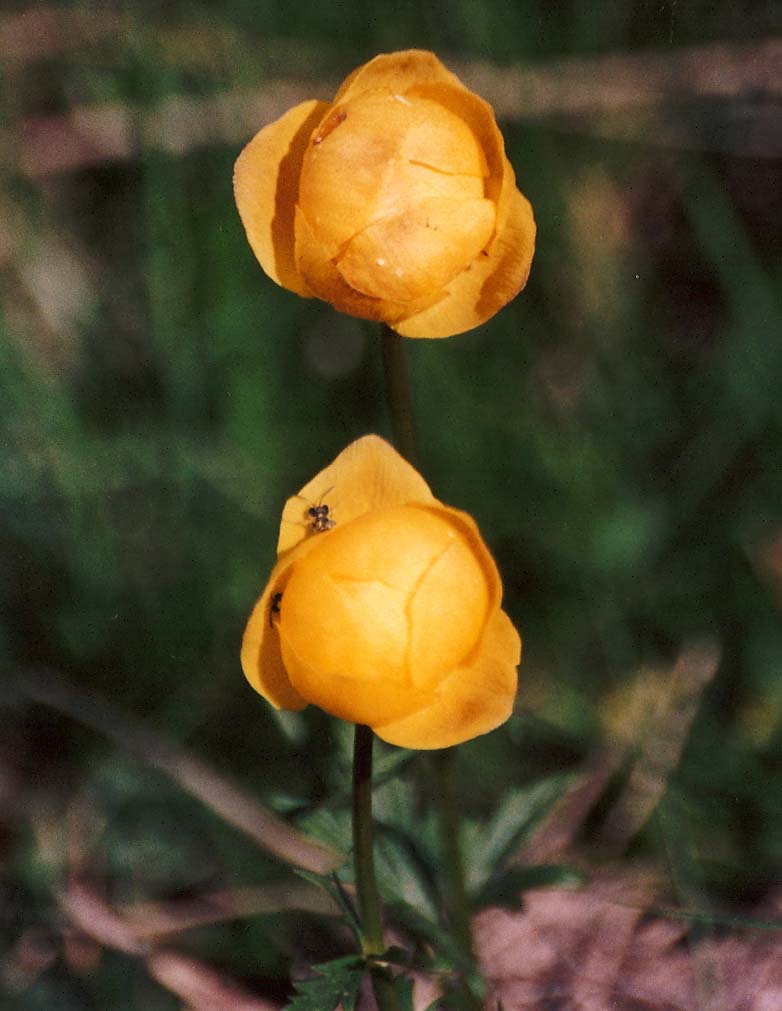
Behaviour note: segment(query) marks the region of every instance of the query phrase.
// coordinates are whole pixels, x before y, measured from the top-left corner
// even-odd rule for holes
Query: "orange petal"
[[[412,205],[421,200],[434,197],[447,198],[464,201],[484,198],[484,181],[482,177],[469,174],[444,172],[420,163],[399,159],[396,163],[388,180],[388,185],[377,206],[374,220],[396,213],[401,209]]]
[[[465,540],[470,543],[477,557],[481,559],[490,594],[489,610],[499,609],[502,597],[502,582],[495,562],[485,545],[476,522],[471,515],[461,510],[448,506],[442,505],[438,502],[438,508],[445,510],[448,515],[450,523],[459,527]]]
[[[279,119],[263,128],[244,148],[236,162],[234,173],[234,189],[237,206],[251,246],[265,272],[278,284],[301,295],[308,296],[312,294],[299,273],[294,260],[294,212],[297,200],[302,159],[311,134],[329,107],[326,103],[311,100],[295,106]]]
[[[419,201],[396,214],[385,217],[371,224],[349,242],[336,267],[350,286],[368,295],[402,301],[425,297],[428,292],[439,291],[470,264],[492,237],[495,224],[495,208],[491,201],[483,199],[458,200],[447,197],[431,197]]]
[[[385,54],[381,54],[352,72],[341,85],[334,99],[335,103],[345,101],[369,89],[376,88],[386,88],[396,93],[403,93],[415,84],[430,81],[441,81],[454,85],[461,86],[458,78],[445,67],[434,54],[428,51],[414,49]]]
[[[396,101],[407,103],[411,110],[411,122],[398,154],[409,161],[444,173],[468,175],[483,178],[489,175],[489,166],[481,144],[481,134],[486,131],[473,131],[471,119],[461,113],[461,104],[454,100],[448,106],[438,99],[442,92],[438,88],[435,98],[427,98],[425,90],[414,89],[406,96],[393,96]],[[462,94],[470,94],[459,87],[451,89],[449,85],[441,85],[442,88]],[[488,110],[482,100],[476,99]]]
[[[512,170],[508,163],[497,213],[497,233],[492,243],[470,266],[447,285],[447,295],[436,304],[391,325],[404,337],[433,338],[446,337],[472,329],[492,317],[524,287],[529,274],[535,243],[535,225],[531,205],[516,188]]]
[[[418,98],[428,99],[468,126],[472,145],[481,150],[485,159],[485,168],[482,174],[487,176],[485,195],[496,202],[500,194],[505,167],[504,142],[491,106],[478,96],[459,85],[455,86],[441,82],[426,82],[411,88],[408,97],[413,103]],[[422,153],[421,157],[425,158],[426,135],[423,131],[421,135]],[[405,152],[412,159],[413,155]]]
[[[334,716],[350,722],[371,725],[380,712],[386,719],[390,713],[394,719],[402,717],[424,703],[426,696],[408,687],[401,688],[397,681],[381,677],[361,682],[332,671],[326,676],[319,670],[315,670],[299,658],[284,638],[281,645],[285,655],[285,661],[301,690],[307,693],[307,700]]]
[[[483,637],[490,598],[486,576],[481,557],[471,546],[457,536],[435,559],[423,574],[407,607],[409,622],[408,666],[412,685],[420,689],[435,689],[444,672],[464,662]]]
[[[425,707],[400,718],[373,725],[374,732],[382,739],[397,746],[419,749],[438,749],[461,743],[494,729],[508,719],[512,712],[517,686],[516,668],[520,660],[521,643],[518,634],[505,613],[498,610],[490,621],[482,644],[475,658],[470,664],[458,668],[444,680],[436,697]]]
[[[415,95],[409,99],[386,90],[370,90],[333,107],[313,135],[303,157],[298,202],[330,259],[337,255],[346,242],[378,218],[399,209],[410,198],[409,179],[404,178],[404,167],[411,162],[438,172],[484,179],[490,169],[469,117],[464,113],[465,102],[473,119],[486,116],[488,107],[473,95],[462,101],[452,96],[469,94],[447,85],[440,85],[453,109],[436,99]],[[422,190],[412,198],[435,195],[436,191],[426,188],[436,181],[422,173]],[[484,187],[470,184],[470,195],[484,196]],[[397,185],[397,174],[401,166],[403,176]]]
[[[490,558],[484,563],[485,547],[472,545],[469,534],[447,509],[414,503],[375,509],[321,537],[304,558],[299,554],[286,587],[279,625],[283,657],[291,681],[301,696],[334,714],[355,722],[370,723],[398,718],[425,706],[442,677],[472,654],[485,635],[486,614],[491,600]]]
[[[244,633],[241,651],[241,663],[243,671],[251,686],[277,709],[302,710],[307,704],[292,685],[285,669],[280,648],[280,640],[276,625],[278,619],[272,608],[274,595],[283,591],[292,560],[289,556],[283,563],[278,563],[273,570],[264,592],[252,611]]]
[[[334,258],[346,242],[373,220],[388,174],[392,172],[401,146],[410,126],[412,112],[410,104],[396,101],[391,93],[372,91],[357,97],[354,101],[337,105],[307,146],[302,165],[298,204],[315,231],[328,256]]]
[[[375,435],[367,435],[351,443],[334,460],[300,490],[298,494],[288,499],[283,510],[277,549],[279,556],[311,537],[328,536],[312,530],[308,509],[313,505],[328,504],[330,517],[337,524],[346,523],[378,507],[411,503],[432,504],[436,501],[424,479],[388,442]]]
[[[338,310],[352,316],[391,324],[395,321],[433,305],[446,294],[442,289],[425,297],[407,302],[396,302],[386,299],[373,298],[351,288],[339,273],[335,265],[317,238],[301,209],[297,208],[295,216],[296,262],[300,273],[316,296],[330,303]]]

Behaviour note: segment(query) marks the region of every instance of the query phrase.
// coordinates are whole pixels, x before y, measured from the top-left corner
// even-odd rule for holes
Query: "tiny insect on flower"
[[[516,689],[516,668],[520,658],[520,638],[501,606],[501,582],[493,560],[471,517],[436,500],[421,476],[382,439],[368,435],[354,443],[286,503],[281,521],[277,563],[248,623],[242,647],[242,668],[253,687],[277,708],[300,709],[310,702],[343,719],[368,725],[387,742],[413,748],[442,748],[493,730],[511,715]],[[338,494],[339,524],[326,511],[312,518],[331,522],[327,535],[300,521],[302,499],[323,508],[325,495]]]
[[[333,489],[329,487],[320,497],[316,503],[312,503],[302,495],[296,495],[293,499],[301,499],[307,503],[307,507],[304,514],[306,518],[305,523],[309,528],[315,532],[320,533],[326,532],[334,528],[337,523],[331,514],[331,507],[322,501]]]
[[[329,516],[329,507],[326,503],[321,505],[313,506],[308,509],[308,513],[311,518],[311,526],[317,532],[325,532],[334,528],[335,524],[335,520]]]

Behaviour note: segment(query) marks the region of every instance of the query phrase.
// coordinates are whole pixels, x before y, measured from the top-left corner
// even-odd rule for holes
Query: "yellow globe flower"
[[[348,76],[331,104],[313,100],[302,103],[259,131],[236,162],[234,185],[236,201],[251,246],[265,272],[279,284],[303,296],[317,296],[349,315],[385,322],[406,337],[445,337],[469,330],[490,318],[519,292],[527,280],[534,249],[535,227],[530,203],[519,192],[491,106],[470,91],[429,52],[413,50],[378,56]]]
[[[355,441],[284,506],[278,544],[278,561],[246,627],[241,656],[244,673],[253,687],[277,708],[297,710],[312,702],[338,718],[371,726],[377,735],[392,744],[419,749],[448,747],[494,729],[511,715],[521,646],[518,634],[501,608],[501,583],[494,562],[470,516],[436,501],[423,478],[384,440],[371,435]]]

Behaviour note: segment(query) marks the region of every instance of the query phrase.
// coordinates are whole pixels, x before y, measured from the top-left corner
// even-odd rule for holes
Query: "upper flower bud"
[[[469,330],[489,318],[516,295],[526,282],[534,249],[535,226],[530,206],[517,187],[491,107],[470,91],[429,52],[412,50],[377,57],[348,76],[331,104],[314,101],[303,102],[260,131],[237,159],[234,180],[236,202],[251,245],[266,273],[279,284],[302,295],[320,297],[350,315],[386,322],[405,337],[443,337]]]
[[[414,748],[439,748],[459,743],[494,728],[510,716],[516,689],[516,669],[520,655],[520,639],[501,607],[501,584],[495,565],[470,516],[438,503],[419,474],[380,438],[368,435],[351,446],[286,504],[282,517],[277,564],[248,624],[242,648],[243,670],[252,685],[278,708],[299,709],[311,702],[340,718],[369,725],[387,742]]]

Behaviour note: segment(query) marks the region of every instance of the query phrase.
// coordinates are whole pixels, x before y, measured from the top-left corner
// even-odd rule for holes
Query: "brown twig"
[[[663,796],[669,779],[679,761],[703,693],[718,669],[721,652],[715,641],[690,642],[682,650],[666,677],[660,679],[654,712],[648,714],[644,724],[630,728],[637,752],[622,791],[615,801],[601,828],[600,841],[608,854],[619,855],[647,821]]]
[[[758,157],[776,157],[782,153],[779,106],[782,39],[771,38],[749,43],[716,43],[680,49],[630,53],[504,69],[474,62],[455,67],[466,82],[491,102],[499,117],[508,121],[555,120],[559,127],[663,146],[733,150]],[[174,95],[149,112],[119,103],[75,107],[62,116],[30,116],[18,123],[18,134],[7,128],[0,137],[2,161],[35,179],[97,164],[135,160],[142,148],[180,154],[212,143],[241,144],[259,128],[305,98],[333,94],[334,82],[288,79],[268,80],[263,87],[249,91],[229,90],[207,99]]]
[[[194,928],[245,917],[294,910],[324,915],[339,916],[340,910],[336,903],[320,888],[303,882],[276,883],[258,887],[231,888],[187,898],[166,901],[133,903],[117,908],[125,922],[130,925],[136,937],[142,939],[157,939]]]
[[[69,683],[58,673],[48,669],[27,673],[18,680],[18,686],[29,699],[46,705],[74,719],[109,738],[112,742],[168,776],[183,789],[203,802],[227,822],[245,833],[263,848],[288,864],[326,875],[342,863],[343,857],[325,844],[306,836],[285,822],[206,763],[171,743],[160,734],[128,718],[117,708]]]
[[[616,774],[632,760],[627,780],[602,825],[599,840],[605,856],[619,854],[644,825],[662,797],[669,777],[679,760],[703,692],[717,671],[721,651],[716,642],[693,642],[685,644],[670,671],[655,681],[655,710],[631,715],[627,706],[623,706],[624,729],[622,734],[613,733],[609,744],[587,762],[577,779],[552,807],[544,820],[514,859],[529,864],[551,862],[570,854],[578,832]]]
[[[250,993],[234,981],[227,978],[205,963],[193,957],[171,949],[153,949],[125,916],[99,895],[98,891],[87,880],[75,879],[70,882],[61,898],[61,906],[71,922],[83,933],[103,946],[143,959],[152,978],[182,999],[194,1011],[278,1011],[277,1005]]]

